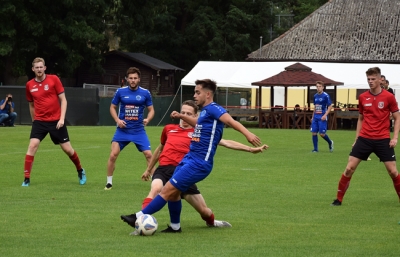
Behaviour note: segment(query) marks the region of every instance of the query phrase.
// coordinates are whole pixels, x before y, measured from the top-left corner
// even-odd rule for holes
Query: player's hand
[[[262,146],[254,148],[250,148],[250,152],[254,154],[256,154],[262,152],[264,151],[262,150],[266,150],[270,147],[268,145],[264,144]]]
[[[59,120],[56,126],[56,129],[58,129],[64,126],[64,120]]]
[[[143,119],[143,123],[145,127],[149,122],[148,119]]]
[[[171,118],[176,119],[180,119],[180,113],[176,111],[173,111],[170,116]]]
[[[151,180],[151,175],[149,171],[147,169],[142,175],[142,177],[141,177],[143,181],[147,181]]]
[[[249,143],[253,144],[252,145],[257,147],[261,145],[261,141],[257,136],[252,133],[248,133],[250,134],[246,136],[247,139]]]
[[[393,138],[393,139],[390,140],[389,146],[392,148],[396,147],[397,143],[398,140]]]
[[[327,119],[325,115],[324,114],[321,118],[322,121],[325,121]]]
[[[119,119],[117,122],[117,126],[120,128],[126,128],[126,122],[122,120]]]

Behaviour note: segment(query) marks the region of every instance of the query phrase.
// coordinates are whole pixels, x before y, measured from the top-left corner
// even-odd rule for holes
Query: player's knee
[[[318,134],[323,138],[325,135],[326,134]]]
[[[144,151],[143,153],[146,159],[151,159],[152,155],[151,151]]]
[[[348,165],[345,170],[344,172],[345,176],[350,177],[352,176],[355,171],[355,167],[354,167],[350,165]]]

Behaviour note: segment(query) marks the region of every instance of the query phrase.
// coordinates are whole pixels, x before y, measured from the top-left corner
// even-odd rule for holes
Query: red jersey
[[[162,145],[164,145],[163,151],[161,153],[159,159],[159,163],[161,166],[172,165],[177,166],[184,156],[189,152],[190,146],[191,141],[194,130],[193,128],[184,129],[177,124],[169,124],[164,127],[161,137],[160,141]]]
[[[383,139],[390,138],[390,124],[388,121],[391,113],[399,111],[399,109],[394,95],[387,91],[383,89],[379,94],[373,95],[369,90],[359,95],[359,112],[363,115],[363,119],[362,126],[359,136],[370,139]]]
[[[41,82],[37,82],[34,78],[26,83],[26,97],[28,102],[34,102],[35,115],[34,120],[47,121],[59,121],[61,114],[61,109],[59,100],[58,96],[62,93],[64,93],[64,88],[59,78],[55,75],[46,75],[45,79]]]

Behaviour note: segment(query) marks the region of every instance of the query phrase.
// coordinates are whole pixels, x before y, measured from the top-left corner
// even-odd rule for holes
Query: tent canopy
[[[272,76],[284,70],[286,67],[296,63],[292,61],[290,62],[233,62],[211,61],[200,61],[181,81],[181,86],[195,86],[194,82],[198,79],[203,79],[208,78],[216,81],[219,87],[238,88],[258,88],[258,86],[253,86],[250,84]],[[329,78],[333,78],[336,80],[344,83],[344,88],[360,88],[358,89],[368,88],[365,72],[372,67],[380,67],[382,73],[389,81],[391,87],[400,88],[400,76],[398,76],[400,69],[400,64],[364,63],[332,63],[310,62],[300,62],[311,68],[313,72],[321,74]]]

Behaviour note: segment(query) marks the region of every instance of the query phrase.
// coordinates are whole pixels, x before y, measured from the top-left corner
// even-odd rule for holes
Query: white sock
[[[112,177],[114,176],[107,176],[107,184],[111,184],[112,186]]]
[[[170,226],[173,230],[179,230],[180,226],[180,223],[171,223]]]
[[[136,213],[136,218],[138,218],[144,214],[142,213],[144,212],[140,211]]]

